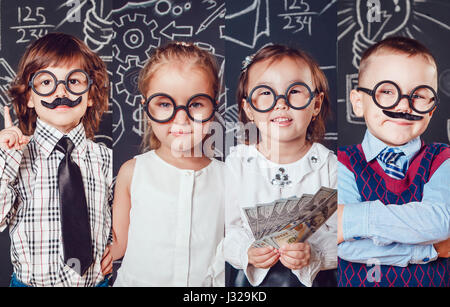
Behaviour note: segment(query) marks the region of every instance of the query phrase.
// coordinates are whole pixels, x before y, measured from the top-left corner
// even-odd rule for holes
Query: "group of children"
[[[426,47],[411,39],[398,37],[386,39],[369,48],[361,59],[358,88],[350,92],[354,113],[365,118],[367,131],[362,144],[340,148],[337,155],[322,145],[330,105],[328,81],[316,61],[304,51],[282,45],[268,45],[244,60],[237,91],[240,121],[256,126],[257,135],[232,148],[224,163],[214,159],[204,147],[218,106],[219,78],[214,56],[191,43],[173,42],[155,50],[140,73],[139,82],[147,129],[142,141],[144,152],[124,163],[118,172],[113,193],[112,150],[92,141],[103,112],[107,109],[109,85],[105,64],[76,37],[52,32],[32,43],[24,54],[9,92],[20,127],[13,126],[9,109],[5,107],[5,127],[0,133],[0,230],[9,226],[13,271],[11,286],[107,286],[114,261],[123,258],[114,286],[225,286],[225,261],[236,268],[247,286],[321,286],[317,281],[320,274],[336,267],[338,286],[450,286],[449,255],[450,191],[446,175],[450,170],[450,146],[443,144],[424,144],[420,139],[438,105],[436,61]],[[306,242],[285,244],[279,248],[253,246],[254,239],[242,208],[298,195],[315,193],[322,187],[338,188],[338,210]],[[81,180],[82,206],[67,202],[67,184],[74,190],[78,176]],[[286,183],[280,186],[274,179],[281,170]]]

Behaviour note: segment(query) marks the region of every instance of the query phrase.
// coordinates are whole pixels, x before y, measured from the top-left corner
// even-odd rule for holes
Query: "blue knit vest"
[[[338,152],[339,161],[345,165],[355,176],[356,182],[362,201],[368,201],[379,200],[385,204],[394,204],[401,205],[413,201],[418,202],[422,201],[424,184],[428,182],[434,172],[450,155],[450,147],[445,144],[434,143],[430,145],[422,145],[421,149],[411,162],[404,179],[398,180],[391,178],[383,172],[381,167],[375,159],[368,163],[365,158],[361,145],[355,145],[340,148]],[[383,265],[376,266],[349,262],[338,257],[338,287],[450,287],[449,258],[440,258],[426,264],[410,264],[406,267]]]

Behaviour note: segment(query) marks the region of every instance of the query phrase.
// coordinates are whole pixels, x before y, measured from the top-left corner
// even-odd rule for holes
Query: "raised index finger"
[[[4,120],[5,128],[9,128],[13,126],[13,124],[9,111],[9,107],[5,106],[4,109]]]

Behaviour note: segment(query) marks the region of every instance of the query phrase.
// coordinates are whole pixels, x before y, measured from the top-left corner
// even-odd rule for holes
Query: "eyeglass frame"
[[[50,96],[56,92],[58,86],[62,83],[68,91],[70,93],[74,95],[80,96],[87,92],[90,88],[93,83],[93,81],[87,72],[82,69],[75,69],[68,72],[64,80],[58,80],[55,74],[50,71],[46,70],[40,70],[33,74],[32,78],[31,79],[28,84],[31,88],[37,95],[45,97]],[[38,92],[35,88],[34,83],[35,78],[40,74],[44,74],[42,73],[47,73],[51,75],[53,78],[55,82],[53,89],[47,94],[43,94]],[[88,82],[88,86],[87,87],[84,91],[77,93],[72,91],[67,84],[68,84],[68,79],[71,74],[75,73],[76,72],[81,72],[85,74],[87,78]]]
[[[431,86],[425,85],[421,85],[417,86],[411,90],[409,95],[405,94],[402,94],[400,87],[393,81],[389,80],[384,80],[377,83],[372,90],[362,87],[357,87],[356,90],[361,91],[371,96],[374,103],[380,108],[384,110],[391,109],[397,106],[403,98],[407,98],[409,106],[411,109],[420,114],[425,114],[430,112],[437,106],[439,102],[439,98],[437,93]],[[375,97],[376,91],[383,83],[388,83],[394,85],[398,92],[397,99],[394,104],[388,107],[383,106],[378,103]],[[412,96],[414,92],[415,92],[420,88],[426,88],[432,91],[435,99],[432,107],[425,111],[420,111],[415,108],[413,104],[413,100]]]
[[[187,100],[186,105],[179,105],[177,106],[175,101],[170,95],[163,93],[156,93],[147,98],[144,104],[144,109],[149,118],[153,121],[160,123],[167,123],[171,121],[176,116],[177,112],[181,109],[185,111],[189,119],[195,122],[200,123],[204,123],[210,120],[214,117],[215,113],[217,110],[217,104],[214,98],[206,94],[202,93],[196,94],[192,96]],[[148,110],[148,106],[151,100],[157,96],[162,96],[168,98],[174,107],[172,115],[168,119],[164,120],[159,120],[153,117]],[[192,117],[188,109],[189,104],[193,101],[193,99],[199,97],[205,97],[209,99],[213,106],[211,114],[207,119],[203,120],[197,120]]]
[[[255,87],[251,90],[248,96],[244,97],[246,100],[255,111],[262,113],[266,113],[274,109],[277,103],[280,98],[284,98],[284,99],[289,107],[295,110],[301,110],[307,108],[318,93],[315,89],[314,93],[309,86],[305,83],[301,82],[295,82],[290,84],[286,90],[284,95],[276,95],[275,91],[271,87],[267,85],[262,84]],[[273,103],[268,109],[262,110],[259,109],[254,106],[251,100],[251,98],[255,90],[260,88],[266,88],[270,90],[274,97]],[[306,87],[310,95],[308,102],[304,106],[300,107],[295,107],[289,102],[288,95],[290,89],[296,85],[300,85]]]

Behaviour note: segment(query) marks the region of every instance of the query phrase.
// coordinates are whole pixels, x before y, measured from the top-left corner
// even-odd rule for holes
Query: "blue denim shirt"
[[[450,236],[450,160],[447,160],[438,168],[428,182],[424,186],[422,202],[411,202],[402,206],[392,205],[385,205],[380,201],[370,201],[362,203],[353,173],[346,168],[342,163],[338,163],[338,203],[345,205],[343,216],[343,235],[345,241],[338,246],[338,256],[346,261],[365,263],[369,260],[374,258],[384,265],[406,266],[410,263],[419,264],[437,259],[437,253],[432,244],[444,240]],[[362,146],[367,162],[377,158],[378,154],[388,146],[367,131],[362,142]],[[399,147],[406,155],[400,158],[406,163],[420,150],[421,142],[419,137]],[[378,160],[381,167],[385,170],[385,165],[382,161]]]

